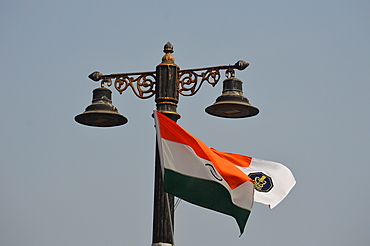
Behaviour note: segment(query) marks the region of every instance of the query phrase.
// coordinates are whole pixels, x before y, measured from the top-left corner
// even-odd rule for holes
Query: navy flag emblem
[[[255,173],[251,173],[247,175],[254,181],[255,190],[259,191],[260,192],[269,192],[273,187],[273,183],[271,177],[261,172],[257,172]]]

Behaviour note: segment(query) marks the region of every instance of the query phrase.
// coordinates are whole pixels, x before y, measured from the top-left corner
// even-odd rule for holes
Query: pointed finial
[[[248,62],[241,60],[240,60],[234,64],[234,67],[239,70],[243,70],[249,66],[250,64]]]
[[[162,58],[162,62],[170,63],[174,63],[175,60],[173,56],[172,55],[173,51],[174,53],[173,46],[170,42],[167,42],[164,47],[163,53],[164,51],[165,55]]]
[[[164,47],[164,52],[166,53],[170,52],[171,53],[175,52],[173,50],[173,45],[169,42],[167,42]]]

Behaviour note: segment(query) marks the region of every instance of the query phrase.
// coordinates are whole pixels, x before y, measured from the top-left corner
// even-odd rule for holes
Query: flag
[[[227,154],[226,158],[214,150],[210,148],[163,114],[155,111],[154,115],[157,133],[158,147],[161,161],[162,173],[164,176],[164,188],[165,192],[172,194],[193,204],[232,216],[236,221],[242,234],[251,211],[253,203],[254,185],[253,181],[240,167],[249,158],[239,155]]]
[[[236,154],[227,153],[218,151],[212,148],[212,151],[218,155],[222,158],[228,159],[234,163],[238,168],[251,178],[253,179],[255,187],[254,201],[264,204],[268,206],[272,209],[284,199],[297,182],[289,169],[280,163],[269,161],[259,159],[245,156],[238,157],[239,160],[244,157],[244,161],[242,162],[233,161],[233,158],[235,158]]]

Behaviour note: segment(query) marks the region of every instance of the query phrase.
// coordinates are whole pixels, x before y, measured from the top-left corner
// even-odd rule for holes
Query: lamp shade
[[[254,116],[259,113],[259,109],[251,105],[246,97],[243,96],[242,87],[242,81],[234,77],[223,80],[223,88],[222,95],[218,97],[213,105],[207,107],[205,110],[208,114],[219,117],[228,118],[242,118]]]
[[[112,105],[111,96],[112,91],[104,87],[100,87],[93,90],[93,95],[92,104],[87,107],[83,113],[76,116],[75,121],[81,124],[89,126],[100,127],[109,127],[122,125],[128,122],[127,118],[119,113],[116,107]]]

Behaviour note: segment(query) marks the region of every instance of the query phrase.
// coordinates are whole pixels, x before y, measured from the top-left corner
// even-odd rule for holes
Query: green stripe
[[[186,176],[178,173],[171,170],[165,169],[164,186],[164,190],[169,193],[189,202],[199,206],[220,212],[231,216],[235,218],[239,227],[241,235],[243,233],[250,211],[242,208],[233,204],[229,191],[222,185],[217,182]]]

